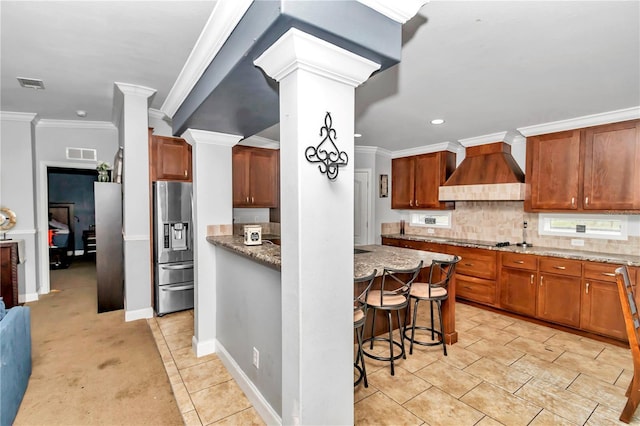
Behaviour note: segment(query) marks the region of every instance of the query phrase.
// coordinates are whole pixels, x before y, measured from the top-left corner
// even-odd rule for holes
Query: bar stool
[[[445,333],[442,318],[442,310],[441,306],[442,302],[448,298],[448,284],[454,273],[456,264],[462,259],[456,255],[453,260],[449,261],[433,260],[431,264],[428,283],[414,282],[410,291],[410,299],[414,300],[414,304],[412,325],[404,330],[405,336],[410,342],[410,349],[409,354],[413,353],[413,343],[425,346],[434,346],[442,344],[445,357],[447,354],[446,345],[444,337]],[[431,327],[421,326],[417,326],[416,322],[418,314],[418,305],[420,301],[428,301],[430,305],[431,323]],[[415,339],[415,329],[420,330],[431,331],[431,342],[425,342]],[[433,306],[434,302],[437,306],[440,326],[440,330],[435,330]],[[440,341],[435,341],[435,335],[439,335]],[[411,336],[406,335],[411,330]]]
[[[362,346],[362,342],[363,332],[366,321],[368,308],[366,302],[367,296],[376,276],[377,271],[375,268],[373,273],[367,276],[354,279],[354,294],[359,294],[353,299],[354,311],[354,329],[357,339],[358,348],[354,367],[358,372],[358,377],[354,383],[354,388],[364,379],[364,387],[367,388],[368,384]]]
[[[371,331],[371,337],[365,339],[365,342],[370,342],[370,350],[373,349],[374,341],[381,341],[389,343],[389,356],[378,356],[364,351],[365,355],[373,359],[390,362],[392,377],[394,374],[394,361],[401,358],[406,359],[406,355],[404,347],[404,323],[400,318],[400,311],[406,309],[408,305],[410,292],[413,281],[415,280],[423,265],[422,260],[415,268],[407,269],[384,268],[380,289],[370,290],[366,300],[368,307],[374,309]],[[387,315],[389,337],[378,337],[374,335],[376,315],[378,311],[385,311]],[[393,333],[392,312],[396,311],[398,326],[400,330],[400,342],[393,341]],[[394,345],[400,347],[400,353],[394,356]],[[397,275],[405,276],[404,280]]]

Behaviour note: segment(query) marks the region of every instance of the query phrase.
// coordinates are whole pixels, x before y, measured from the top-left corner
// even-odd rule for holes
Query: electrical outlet
[[[259,368],[259,352],[254,346],[253,348],[253,364],[258,370]]]
[[[428,234],[434,234],[435,232],[436,231],[432,228],[428,228],[427,231]]]
[[[584,246],[584,240],[582,239],[571,239],[571,245],[574,246]]]

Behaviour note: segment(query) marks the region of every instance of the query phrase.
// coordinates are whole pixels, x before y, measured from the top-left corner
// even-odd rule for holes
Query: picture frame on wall
[[[388,175],[386,174],[381,174],[379,180],[379,196],[380,198],[384,198],[388,197]]]

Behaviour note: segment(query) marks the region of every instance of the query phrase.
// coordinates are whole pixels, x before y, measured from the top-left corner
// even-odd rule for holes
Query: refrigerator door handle
[[[193,264],[186,264],[184,265],[160,265],[161,269],[170,270],[178,270],[193,269]]]
[[[171,292],[176,291],[189,290],[194,288],[194,285],[192,284],[188,285],[178,286],[166,286],[160,287],[161,290]],[[166,287],[168,288],[163,288]]]

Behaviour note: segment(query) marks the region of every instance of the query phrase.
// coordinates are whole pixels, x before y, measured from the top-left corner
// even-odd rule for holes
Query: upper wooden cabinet
[[[279,184],[279,156],[277,150],[236,145],[233,149],[233,207],[249,207],[274,208],[278,206]]]
[[[392,159],[392,209],[454,209],[454,202],[439,202],[439,188],[447,179],[455,168],[455,154],[447,151]]]
[[[192,148],[184,139],[164,136],[150,135],[150,181],[156,181],[161,180],[192,181]]]
[[[619,123],[531,137],[527,139],[527,149],[526,182],[529,186],[525,203],[525,211],[619,211],[640,209],[640,119]]]

